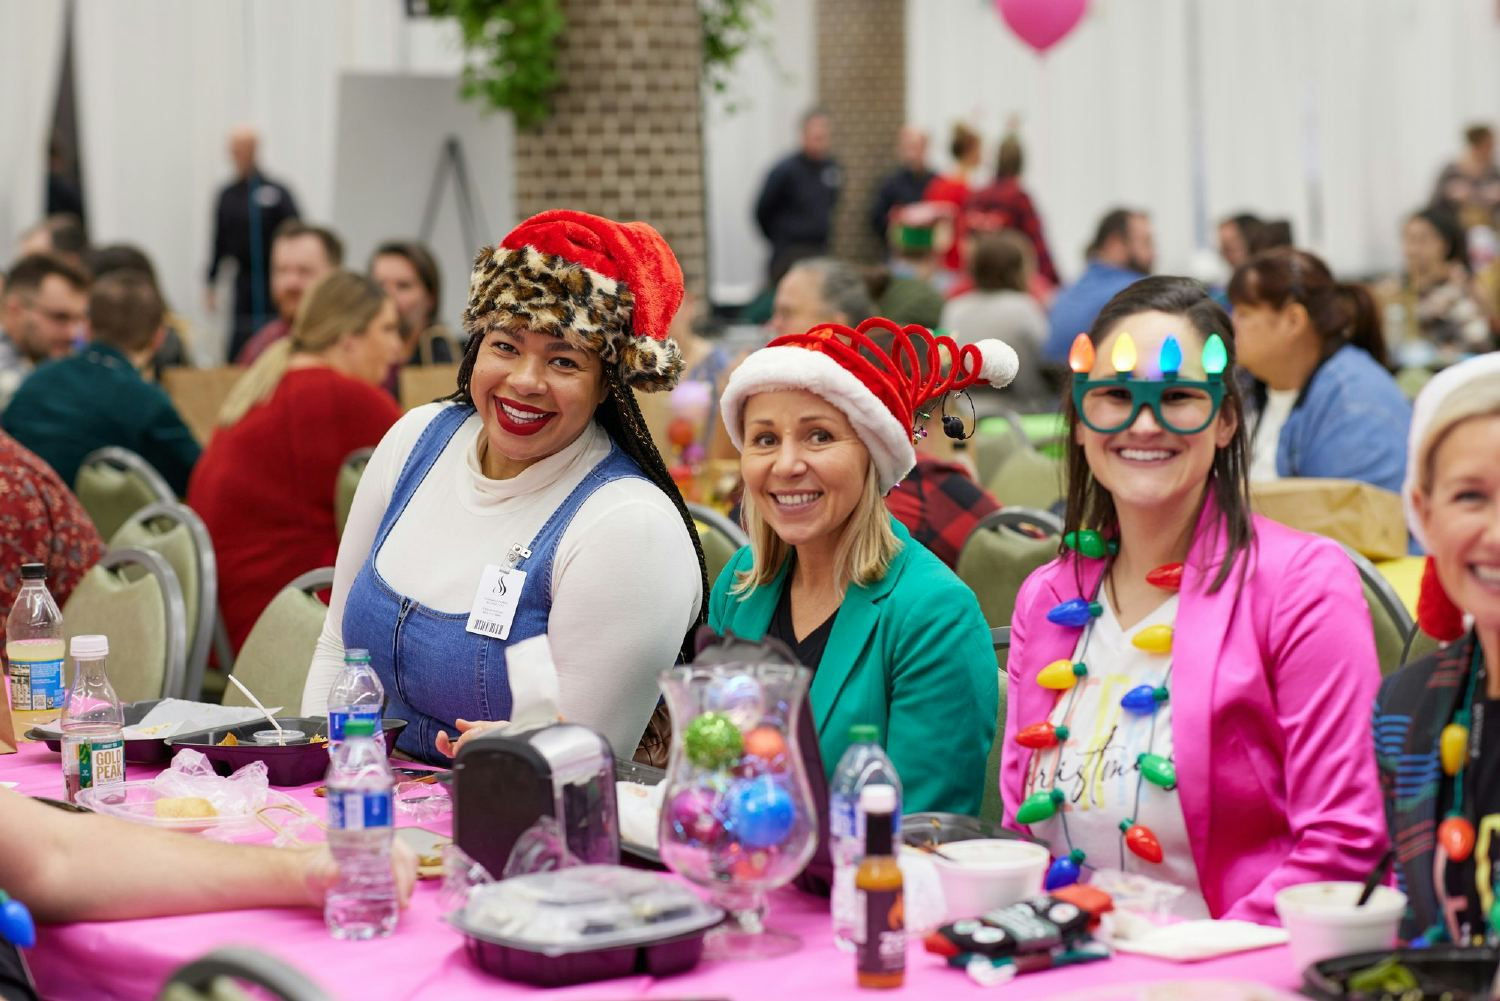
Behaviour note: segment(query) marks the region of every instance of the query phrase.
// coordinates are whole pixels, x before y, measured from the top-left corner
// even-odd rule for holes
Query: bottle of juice
[[[7,620],[6,630],[5,659],[9,682],[10,703],[19,730],[59,717],[67,695],[63,667],[66,652],[61,612],[46,586],[46,565],[39,563],[28,563],[21,566],[22,586],[16,597]]]
[[[861,793],[859,806],[865,818],[865,852],[856,872],[856,920],[854,937],[857,957],[857,982],[860,987],[887,989],[903,986],[906,947],[903,876],[894,855],[893,834],[896,794],[892,785],[867,785]]]

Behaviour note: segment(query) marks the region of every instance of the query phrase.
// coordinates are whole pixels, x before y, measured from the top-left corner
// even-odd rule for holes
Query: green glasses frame
[[[1075,408],[1084,424],[1097,433],[1114,434],[1133,425],[1143,407],[1149,408],[1160,425],[1172,433],[1185,435],[1198,433],[1208,427],[1219,413],[1225,392],[1223,380],[1216,378],[1204,381],[1175,379],[1139,380],[1124,376],[1100,380],[1081,380],[1075,375],[1072,389]],[[1181,427],[1166,418],[1162,404],[1162,396],[1172,389],[1189,389],[1202,390],[1209,395],[1212,405],[1206,419],[1193,427]],[[1104,388],[1127,389],[1131,395],[1131,407],[1127,418],[1114,426],[1102,426],[1091,421],[1085,413],[1084,400],[1090,391]]]

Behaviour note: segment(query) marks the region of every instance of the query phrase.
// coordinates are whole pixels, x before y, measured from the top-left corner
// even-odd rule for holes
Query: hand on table
[[[306,880],[313,906],[322,907],[326,896],[336,883],[338,868],[327,845],[323,844],[307,850],[308,856]],[[392,840],[390,862],[395,879],[398,902],[403,909],[408,906],[416,878],[418,859],[413,850],[400,840]]]
[[[507,721],[472,721],[457,718],[455,722],[460,735],[456,742],[451,739],[445,731],[440,731],[435,741],[436,748],[447,757],[455,757],[459,750],[474,737],[500,726],[505,725]]]

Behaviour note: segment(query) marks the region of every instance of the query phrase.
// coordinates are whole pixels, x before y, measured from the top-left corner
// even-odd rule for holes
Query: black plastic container
[[[276,717],[282,729],[303,731],[304,737],[296,742],[283,745],[255,743],[253,734],[269,729],[268,721],[262,719],[234,726],[210,729],[166,738],[172,752],[185,747],[198,751],[210,760],[219,774],[228,775],[238,768],[257,760],[266,762],[269,782],[274,786],[299,786],[322,780],[328,769],[329,757],[327,741],[312,741],[313,737],[327,735],[326,717]],[[407,724],[404,719],[383,719],[383,730],[387,751],[394,749],[397,737]],[[232,733],[240,743],[234,746],[221,746],[219,742]]]
[[[1005,828],[998,823],[965,815],[939,812],[919,812],[904,815],[902,819],[901,839],[904,844],[916,847],[979,839],[1010,839],[1035,842],[1033,838]]]
[[[1348,992],[1345,986],[1350,976],[1392,957],[1412,972],[1424,992],[1424,997],[1437,998],[1445,991],[1461,992],[1474,999],[1487,999],[1500,959],[1500,952],[1493,948],[1464,948],[1440,946],[1424,949],[1404,949],[1367,952],[1323,960],[1308,967],[1304,974],[1304,994],[1321,1001],[1376,1001],[1386,995],[1364,992]]]
[[[125,759],[126,763],[149,765],[166,764],[173,754],[167,743],[167,738],[151,737],[124,740]],[[122,706],[125,727],[138,725],[162,699],[133,702]],[[61,739],[34,727],[24,735],[27,739],[43,741],[50,750],[60,753]]]
[[[521,946],[488,940],[466,932],[466,951],[474,963],[488,972],[508,980],[546,987],[562,986],[639,974],[663,977],[684,973],[695,967],[701,959],[707,927],[697,931],[661,941],[596,950],[553,953],[532,950]]]

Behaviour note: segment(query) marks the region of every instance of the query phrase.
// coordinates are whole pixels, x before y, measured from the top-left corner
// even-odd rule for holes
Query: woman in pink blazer
[[[1014,612],[1001,783],[1006,825],[1044,839],[1053,849],[1049,888],[1101,869],[1122,869],[1181,886],[1176,913],[1277,923],[1272,896],[1283,886],[1324,879],[1362,879],[1377,864],[1387,844],[1368,716],[1380,679],[1371,625],[1356,570],[1335,543],[1250,515],[1242,399],[1233,377],[1234,339],[1230,320],[1195,281],[1161,276],[1140,281],[1115,297],[1073,346],[1066,548],[1024,583]]]

